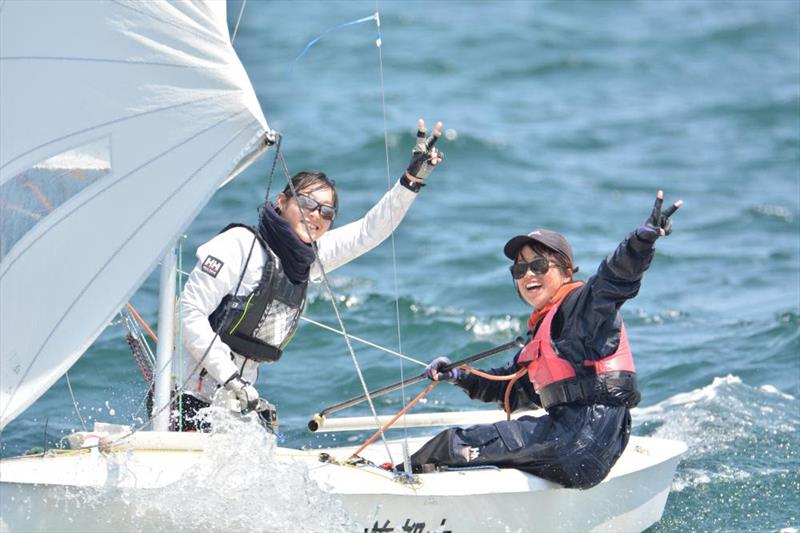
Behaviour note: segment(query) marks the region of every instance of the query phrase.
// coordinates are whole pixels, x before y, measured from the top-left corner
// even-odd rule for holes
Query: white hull
[[[404,525],[410,531],[640,531],[660,520],[679,458],[686,448],[682,442],[632,437],[630,444],[606,480],[588,491],[570,490],[516,470],[496,469],[444,472],[419,475],[417,486],[398,483],[389,472],[373,467],[354,467],[318,462],[319,452],[326,452],[344,460],[354,448],[303,451],[277,447],[274,456],[281,463],[300,462],[319,487],[339,500],[349,517],[368,531],[403,531]],[[180,526],[173,511],[162,517],[151,505],[153,498],[161,498],[201,461],[210,438],[207,434],[139,433],[125,447],[100,453],[97,449],[0,460],[0,518],[8,531],[87,531],[172,530]],[[378,442],[361,455],[381,462],[386,452]],[[412,451],[426,441],[426,437],[408,441]],[[400,441],[390,443],[394,457],[400,457]],[[224,522],[209,528],[225,530]],[[170,510],[181,509],[178,501]],[[265,523],[263,531],[274,531]]]

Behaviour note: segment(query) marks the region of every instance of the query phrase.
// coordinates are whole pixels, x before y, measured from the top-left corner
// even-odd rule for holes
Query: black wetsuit
[[[623,451],[629,439],[631,423],[629,408],[623,405],[578,402],[551,407],[543,417],[523,417],[517,420],[445,430],[437,435],[410,457],[415,470],[427,465],[470,466],[489,465],[516,468],[569,487],[589,488],[603,480]],[[632,233],[602,262],[597,271],[582,287],[574,290],[564,298],[554,319],[551,331],[553,341],[559,353],[579,368],[586,359],[597,361],[614,353],[618,348],[622,321],[619,310],[625,301],[637,295],[643,274],[654,256],[654,244],[638,238]],[[471,398],[502,405],[507,382],[490,380],[463,372],[457,383]],[[539,399],[525,374],[515,384],[510,397],[511,411],[539,407]],[[519,352],[506,366],[487,371],[496,375],[508,375],[517,372]],[[638,391],[631,391],[635,404],[638,400]],[[536,332],[535,327],[529,334],[530,340]]]

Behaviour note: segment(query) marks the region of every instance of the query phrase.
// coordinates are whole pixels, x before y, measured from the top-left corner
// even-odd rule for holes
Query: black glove
[[[259,404],[259,393],[252,384],[245,380],[237,373],[227,380],[224,385],[225,389],[233,392],[240,403],[242,413],[248,412],[257,408]]]
[[[672,231],[672,224],[670,218],[683,204],[682,200],[677,201],[673,205],[662,211],[663,195],[663,191],[658,191],[654,206],[650,215],[635,232],[639,239],[649,242],[654,242],[661,236],[669,235]]]
[[[430,175],[434,168],[443,158],[443,153],[437,150],[434,146],[441,134],[441,123],[437,124],[432,135],[426,138],[426,131],[424,122],[421,118],[418,124],[417,141],[412,151],[412,158],[401,180],[404,185],[416,192],[425,184],[418,181],[409,180],[407,175],[420,180],[424,180]]]

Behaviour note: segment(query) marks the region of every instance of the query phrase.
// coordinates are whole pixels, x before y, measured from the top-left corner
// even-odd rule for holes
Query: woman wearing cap
[[[442,154],[432,145],[441,134],[442,124],[437,122],[432,136],[426,139],[424,120],[418,122],[417,140],[408,168],[398,182],[362,219],[329,231],[338,209],[338,198],[334,182],[321,172],[303,171],[294,176],[272,205],[269,201],[261,207],[258,227],[231,224],[197,250],[198,263],[188,278],[181,302],[183,345],[189,356],[175,372],[183,389],[179,395],[183,429],[206,429],[207,425],[194,419],[194,413],[208,406],[216,392],[223,387],[233,393],[245,411],[259,406],[259,394],[254,385],[260,364],[277,361],[294,334],[303,309],[309,280],[318,281],[328,272],[369,251],[390,235],[404,217],[434,166],[442,160]]]
[[[446,372],[438,372],[450,362],[444,357],[435,359],[428,367],[427,374],[432,380],[447,380],[459,386],[473,399],[501,403],[508,412],[542,406],[547,415],[464,428],[451,428],[436,436],[411,457],[412,466],[418,471],[442,465],[455,466],[489,465],[516,468],[572,488],[590,488],[604,479],[627,445],[631,428],[630,410],[640,399],[632,355],[620,311],[622,304],[638,294],[642,276],[653,258],[655,240],[671,232],[670,216],[683,204],[679,201],[661,212],[663,193],[659,190],[651,216],[624,240],[600,265],[596,273],[585,282],[572,280],[576,271],[571,246],[561,234],[543,229],[509,239],[504,248],[505,255],[514,262],[510,268],[515,287],[521,298],[533,307],[526,346],[506,366],[488,371],[485,378],[459,368]]]

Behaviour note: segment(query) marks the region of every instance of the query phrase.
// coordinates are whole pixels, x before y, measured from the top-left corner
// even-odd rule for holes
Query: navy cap
[[[566,238],[559,233],[544,229],[537,229],[526,235],[519,235],[512,238],[504,245],[504,254],[513,261],[516,259],[520,249],[525,245],[533,242],[537,242],[563,255],[568,259],[570,268],[575,272],[579,270],[574,264],[574,260],[572,248]]]

